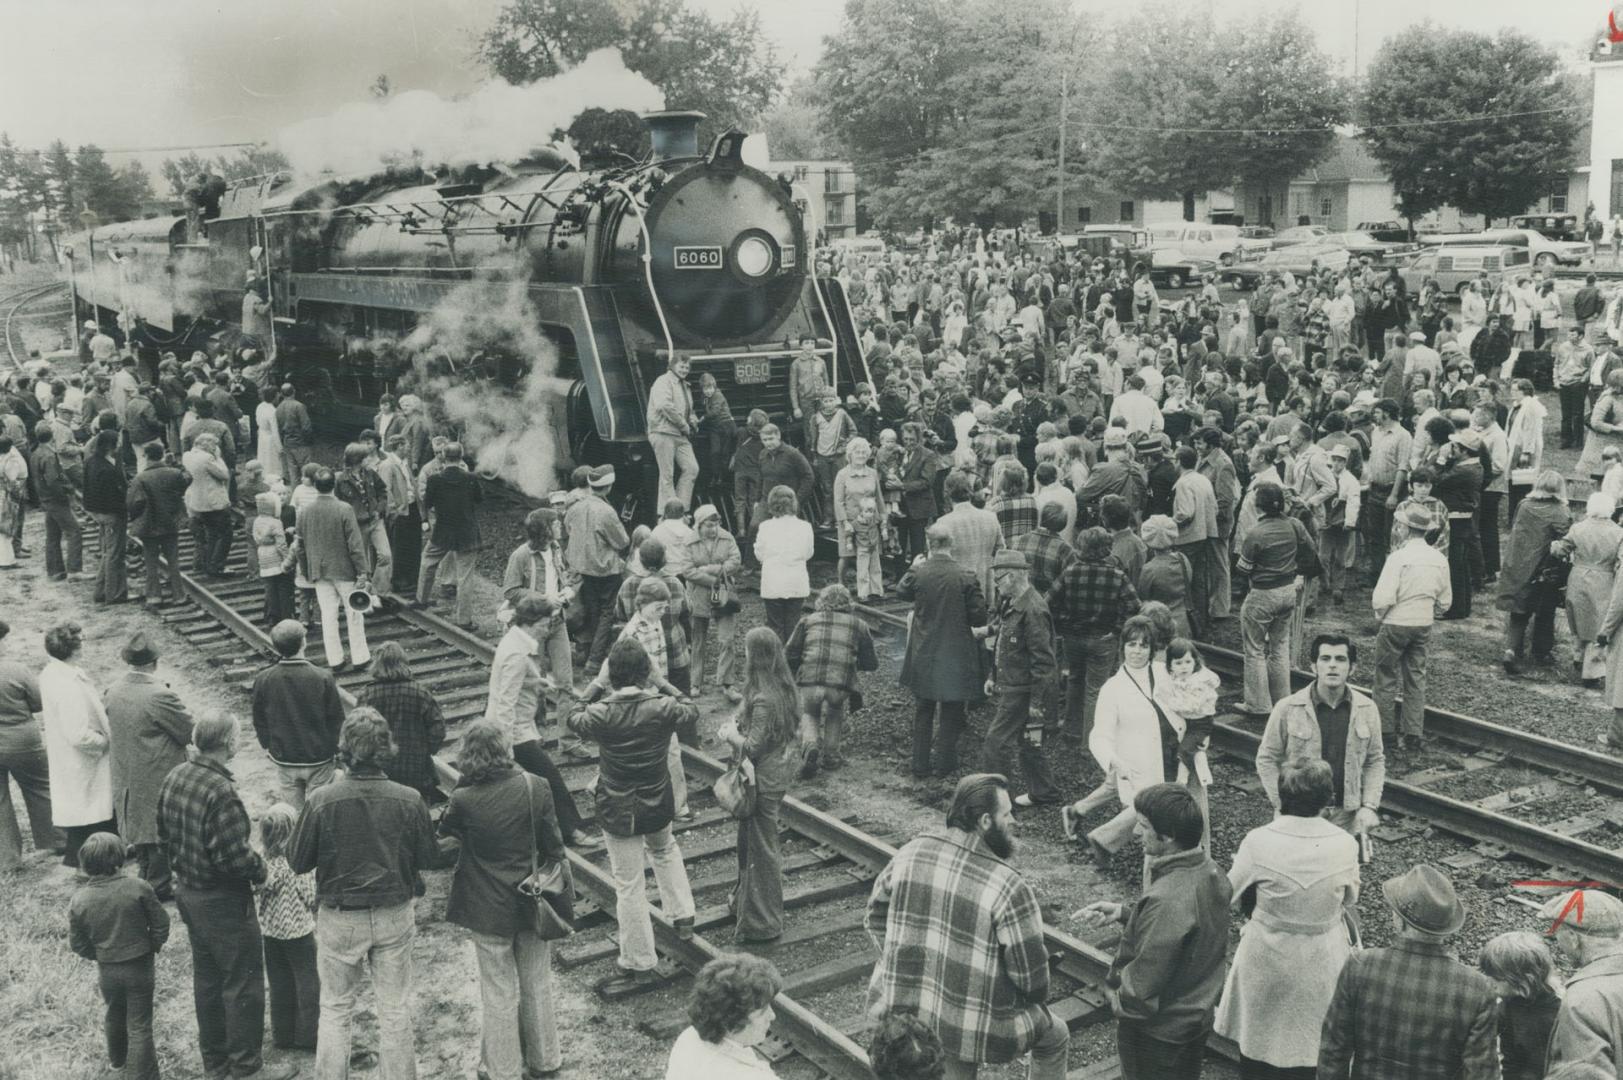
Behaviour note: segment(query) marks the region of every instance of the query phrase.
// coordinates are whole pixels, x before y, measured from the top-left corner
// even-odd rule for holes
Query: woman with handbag
[[[1565,478],[1553,468],[1542,472],[1514,517],[1505,551],[1496,606],[1507,613],[1503,663],[1507,674],[1516,674],[1526,654],[1528,624],[1532,624],[1531,646],[1535,663],[1550,663],[1555,641],[1555,611],[1562,590],[1541,579],[1541,571],[1549,570],[1552,544],[1566,536],[1570,522]]]
[[[697,536],[688,546],[688,558],[691,565],[686,581],[692,624],[691,688],[694,695],[702,694],[710,634],[714,628],[717,653],[714,683],[728,700],[735,704],[742,699],[736,688],[736,659],[734,645],[737,613],[740,609],[735,579],[743,563],[737,540],[723,528],[719,510],[708,503],[695,510],[694,521]]]
[[[1279,784],[1281,807],[1278,818],[1247,833],[1237,850],[1228,876],[1236,909],[1253,902],[1215,1016],[1215,1031],[1239,1043],[1241,1078],[1311,1078],[1315,1075],[1322,1021],[1333,996],[1341,969],[1352,950],[1346,914],[1356,911],[1360,882],[1358,841],[1320,814],[1332,797],[1332,773],[1327,762],[1316,760],[1284,769]]]
[[[736,918],[735,943],[774,941],[783,934],[783,889],[778,817],[782,802],[803,761],[796,736],[799,718],[798,693],[780,641],[772,630],[758,626],[745,636],[745,675],[743,704],[739,714],[722,725],[716,735],[730,745],[744,781],[755,789],[752,807],[746,798],[738,810],[738,883],[728,903]]]
[[[568,864],[549,786],[517,766],[508,748],[508,734],[499,724],[483,720],[473,723],[463,735],[457,764],[462,775],[439,826],[442,850],[458,851],[445,919],[471,931],[479,967],[482,1013],[481,1075],[491,1080],[517,1080],[558,1074],[563,1066],[551,990],[550,939],[568,935],[571,895],[566,890],[560,899],[567,909],[561,914],[548,899],[529,895],[520,888]]]

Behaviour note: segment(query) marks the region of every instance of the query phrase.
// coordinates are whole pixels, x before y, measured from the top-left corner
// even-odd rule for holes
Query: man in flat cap
[[[155,675],[159,654],[154,642],[143,632],[134,634],[121,652],[128,670],[105,691],[104,699],[109,728],[114,810],[122,839],[136,850],[141,875],[162,901],[173,898],[173,884],[168,858],[158,836],[157,807],[160,786],[172,768],[186,760],[186,748],[192,739],[193,719],[177,694]]]
[[[1550,899],[1541,913],[1553,924],[1556,946],[1577,968],[1567,983],[1566,992],[1549,1041],[1545,1075],[1553,1080],[1572,1080],[1577,1077],[1616,1077],[1623,1066],[1623,902],[1608,893],[1586,888]]]
[[[980,770],[987,773],[1007,773],[1003,766],[1010,743],[1019,738],[1018,756],[1028,791],[1012,798],[1015,806],[1024,807],[1060,801],[1063,796],[1043,755],[1049,702],[1058,674],[1053,624],[1046,601],[1030,584],[1027,557],[1020,551],[1005,548],[994,556],[991,568],[998,600],[994,672],[990,681],[996,698],[996,715],[983,743]]]
[[[613,640],[613,610],[626,568],[625,558],[631,543],[619,515],[607,499],[616,479],[613,466],[599,464],[588,473],[589,493],[576,501],[566,512],[563,524],[566,547],[565,556],[568,566],[580,575],[579,599],[584,616],[579,644],[584,655],[582,668],[594,670],[601,665]]]
[[[1498,1078],[1497,1045],[1498,991],[1486,976],[1449,955],[1446,943],[1462,928],[1467,914],[1449,879],[1429,864],[1417,864],[1404,874],[1383,883],[1383,895],[1392,912],[1394,940],[1389,947],[1352,952],[1342,968],[1322,1031],[1318,1068],[1319,1080],[1340,1080],[1351,1075],[1356,1060],[1358,1076],[1404,1076],[1412,1080]]]

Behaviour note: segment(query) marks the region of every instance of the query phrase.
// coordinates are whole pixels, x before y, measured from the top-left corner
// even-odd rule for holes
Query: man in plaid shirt
[[[1118,636],[1125,620],[1139,610],[1138,594],[1119,563],[1111,555],[1111,535],[1101,527],[1092,527],[1079,534],[1078,555],[1048,592],[1048,604],[1057,633],[1064,639],[1068,687],[1063,732],[1070,741],[1085,741],[1092,725],[1100,688],[1117,667]]]
[[[1352,952],[1341,970],[1323,1027],[1317,1075],[1324,1080],[1341,1080],[1349,1076],[1401,1076],[1415,1080],[1489,1080],[1500,1075],[1497,1047],[1498,997],[1494,982],[1449,955],[1445,943],[1462,928],[1467,914],[1448,877],[1423,862],[1383,884],[1382,893],[1393,913],[1394,939],[1389,947]]]
[[[1069,1029],[1045,1006],[1049,977],[1043,922],[1034,891],[1007,861],[1014,851],[1014,820],[1005,778],[995,774],[969,774],[959,781],[943,828],[933,829],[905,845],[879,875],[870,898],[865,925],[880,951],[868,992],[868,1014],[876,1019],[888,1009],[914,1013],[939,1035],[946,1058],[960,1064],[952,1075],[972,1075],[979,1064],[1007,1062],[1030,1052],[1029,1080],[1060,1080],[1066,1075]]]
[[[265,999],[261,934],[251,888],[266,879],[266,864],[250,845],[250,821],[227,766],[238,748],[238,725],[232,716],[211,716],[198,721],[192,735],[195,759],[176,766],[162,782],[158,800],[158,832],[176,880],[176,904],[190,936],[199,1043],[205,1074],[268,1080],[287,1080],[298,1072],[294,1066],[264,1066],[261,1058]]]
[[[800,620],[786,646],[786,655],[800,689],[801,717],[800,740],[807,752],[800,778],[808,779],[815,774],[819,761],[830,770],[844,765],[840,744],[848,697],[858,689],[857,671],[877,671],[877,657],[869,630],[853,612],[850,593],[843,584],[831,584],[820,591],[814,613]]]
[[[1030,584],[1040,595],[1045,596],[1076,557],[1075,548],[1061,535],[1066,519],[1064,507],[1057,503],[1046,503],[1040,508],[1038,527],[1015,541],[1012,546],[1014,550],[1021,552],[1027,559]]]

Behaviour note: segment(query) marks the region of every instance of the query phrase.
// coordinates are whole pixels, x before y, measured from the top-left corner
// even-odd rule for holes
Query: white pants
[[[343,610],[347,623],[351,661],[358,666],[369,662],[370,654],[365,635],[364,616],[346,603],[356,583],[327,580],[317,580],[314,584],[317,601],[320,607],[325,654],[329,666],[336,666],[344,661],[345,656],[338,623],[339,610]]]
[[[664,505],[673,498],[679,498],[685,506],[690,506],[699,465],[691,442],[684,437],[652,432],[648,437],[655,456],[659,475],[657,515],[662,514]]]

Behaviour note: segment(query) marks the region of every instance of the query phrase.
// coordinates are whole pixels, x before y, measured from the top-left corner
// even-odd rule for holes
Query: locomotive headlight
[[[752,278],[762,277],[770,271],[774,258],[772,248],[766,240],[759,236],[748,236],[739,242],[735,251],[735,265],[740,273]]]

